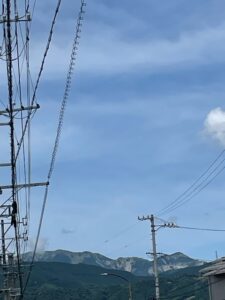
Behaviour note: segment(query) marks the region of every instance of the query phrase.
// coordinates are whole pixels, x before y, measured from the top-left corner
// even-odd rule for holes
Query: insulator
[[[6,16],[5,15],[1,15],[0,18],[0,22],[5,22],[6,20]]]
[[[23,218],[22,220],[23,224],[23,226],[27,226],[27,218]]]
[[[26,15],[27,21],[31,21],[31,15],[29,11]]]
[[[26,241],[28,240],[28,238],[27,234],[23,234],[23,240]]]

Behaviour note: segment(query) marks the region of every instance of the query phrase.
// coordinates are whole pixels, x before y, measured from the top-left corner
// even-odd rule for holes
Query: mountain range
[[[83,264],[101,267],[103,268],[122,271],[126,271],[131,273],[137,276],[147,276],[153,274],[153,262],[146,259],[135,257],[120,257],[116,259],[112,259],[97,253],[87,252],[89,251],[79,252],[72,252],[64,250],[58,250],[54,251],[46,251],[37,253],[35,258],[35,262],[57,262],[71,264]],[[170,255],[161,255],[158,259],[158,268],[160,273],[168,271],[176,270],[190,267],[201,266],[206,262],[199,260],[193,259],[182,253],[178,252]],[[23,261],[30,262],[32,258],[32,252],[29,252],[23,255]]]
[[[127,300],[129,295],[129,285],[132,290],[132,300],[150,300],[154,299],[155,291],[154,280],[154,276],[136,276],[129,272],[107,269],[97,266],[82,264],[73,264],[58,262],[35,262],[32,266],[32,272],[23,300],[109,300]],[[209,300],[207,279],[200,275],[201,266],[185,268],[177,270],[163,272],[159,274],[160,290],[160,299],[171,300]],[[29,267],[27,268],[25,262],[24,269],[25,280],[28,273]]]

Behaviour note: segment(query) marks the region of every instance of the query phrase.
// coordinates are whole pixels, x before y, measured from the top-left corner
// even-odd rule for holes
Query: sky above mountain
[[[47,250],[60,248],[75,251],[87,250],[101,253],[109,257],[128,256],[146,257],[145,253],[151,250],[150,223],[137,221],[137,216],[155,214],[173,201],[188,188],[210,165],[224,148],[225,140],[225,2],[221,0],[214,2],[206,0],[193,1],[173,0],[109,1],[93,0],[87,2],[73,81],[65,118],[60,146],[52,180],[41,235],[39,248]],[[62,99],[80,1],[63,1],[56,24],[51,45],[37,95],[41,108],[35,116],[32,127],[33,180],[45,181],[55,136],[59,108]],[[225,229],[224,217],[225,207],[224,171],[186,204],[159,216],[165,220],[173,221],[182,226]],[[165,228],[157,231],[158,252],[169,253],[180,251],[202,259],[214,259],[216,250],[220,256],[225,255],[224,232],[207,232]],[[30,43],[31,71],[34,82],[39,69],[57,1],[37,1],[33,16]],[[38,189],[33,192],[33,199],[31,209],[30,248],[35,236],[44,191]]]

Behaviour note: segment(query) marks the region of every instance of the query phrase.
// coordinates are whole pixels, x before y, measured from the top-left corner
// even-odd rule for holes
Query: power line
[[[133,224],[127,227],[126,227],[118,232],[111,236],[112,237],[107,239],[103,242],[105,243],[109,243],[113,240],[119,237],[125,233],[131,230],[139,224],[137,222]]]
[[[60,110],[57,130],[54,145],[50,162],[50,165],[47,177],[49,183],[51,178],[54,168],[56,156],[59,145],[60,137],[63,124],[65,110],[70,90],[72,78],[74,67],[77,55],[77,51],[78,47],[82,23],[84,12],[84,7],[87,4],[82,0],[81,1],[80,10],[78,16],[78,18],[75,31],[75,35],[73,43],[71,55],[66,80],[65,88],[63,97]],[[32,270],[40,234],[43,218],[49,190],[49,185],[47,185],[45,189],[44,199],[43,200],[40,218],[39,223],[34,249],[26,282],[24,288],[24,293],[25,293],[29,280]],[[58,4],[61,2],[59,0]]]
[[[222,279],[218,280],[218,281],[211,284],[207,283],[205,283],[205,286],[199,287],[194,287],[200,283],[198,282],[193,282],[189,284],[176,289],[171,292],[169,292],[169,294],[165,296],[161,297],[161,300],[172,300],[176,297],[183,297],[179,299],[186,299],[186,297],[189,297],[193,295],[193,293],[195,293],[201,290],[205,290],[206,289],[210,286],[219,282]],[[189,288],[190,287],[192,287],[192,291],[185,293],[181,292],[181,294],[176,294],[178,290],[179,293],[181,289],[182,290]]]
[[[8,88],[9,111],[10,123],[10,141],[11,163],[11,174],[12,196],[12,205],[15,209],[12,216],[15,220],[14,225],[15,236],[16,248],[17,263],[19,280],[20,294],[23,295],[23,286],[21,270],[20,261],[19,243],[18,238],[18,230],[16,225],[17,219],[17,205],[18,205],[16,197],[16,191],[15,187],[16,183],[16,172],[15,155],[14,132],[13,108],[13,85],[12,72],[13,68],[12,61],[12,44],[11,21],[11,4],[10,0],[6,0],[6,9],[7,15],[6,13],[7,18],[6,23],[7,30],[6,31],[6,42],[7,64]],[[2,221],[3,226],[2,227],[2,232],[3,238],[5,234],[4,229],[4,221]],[[2,254],[5,255],[5,253]]]
[[[204,189],[219,175],[220,175],[225,168],[225,166],[223,166],[215,175],[200,188],[188,198],[188,197],[179,202],[177,205],[172,207],[162,214],[167,214],[173,211],[182,206],[188,202],[192,199],[197,195]],[[202,181],[201,185],[203,183]]]
[[[45,62],[50,46],[52,40],[53,32],[56,21],[57,16],[60,8],[61,2],[61,0],[58,0],[53,19],[51,25],[50,31],[47,43],[44,53],[40,68],[37,78],[33,93],[31,102],[31,106],[33,106],[34,103],[36,98],[36,95],[40,80],[44,67]],[[18,153],[20,150],[25,134],[31,117],[32,111],[33,110],[29,111],[22,135],[18,147],[16,158],[17,160],[18,154]]]
[[[161,299],[169,300],[169,299],[173,300],[175,296],[176,297],[182,297],[182,299],[185,299],[186,297],[190,297],[193,292],[193,291],[187,292],[186,294],[182,293],[183,294],[178,294],[176,295],[177,290],[182,290],[193,286],[193,283],[186,285],[181,287],[170,293],[170,295],[165,296],[167,297],[161,297]],[[206,286],[199,287],[194,289],[194,293],[195,292],[199,292],[197,291],[203,290],[212,286],[218,283],[223,281],[225,279],[221,278],[217,280],[216,280],[213,282],[209,282],[204,285]],[[197,281],[194,285],[198,284],[198,282]],[[173,296],[171,296],[172,293]]]
[[[156,226],[160,227],[158,228],[164,227],[173,228],[184,229],[195,230],[204,231],[221,232],[225,232],[225,229],[211,228],[196,227],[184,226],[178,225],[172,222],[168,222],[159,218],[154,218],[157,219],[158,219],[163,222],[163,224],[157,225]]]
[[[198,194],[212,182],[225,168],[225,166],[220,166],[225,162],[225,158],[221,159],[225,153],[225,149],[223,149],[216,158],[209,166],[193,183],[190,187],[189,187],[182,193],[170,203],[156,213],[159,216],[166,214],[178,208],[183,205],[189,201]],[[212,167],[215,166],[215,168]]]
[[[212,228],[214,229],[210,228],[201,228],[193,227],[183,226],[175,225],[174,228],[183,229],[193,230],[204,231],[219,232],[225,232],[225,229],[218,229]]]

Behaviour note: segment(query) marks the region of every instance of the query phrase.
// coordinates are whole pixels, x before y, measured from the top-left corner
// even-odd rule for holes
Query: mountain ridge
[[[74,252],[66,250],[59,249],[54,251],[50,251],[38,252],[35,258],[35,262],[59,262],[73,264],[84,264],[96,266],[115,270],[126,271],[138,276],[147,276],[153,274],[153,262],[143,258],[135,257],[119,257],[116,259],[112,259],[98,253],[93,253],[88,251],[78,252]],[[202,266],[205,262],[201,260],[193,259],[186,255],[180,252],[177,252],[172,254],[164,254],[158,258],[158,268],[160,273],[167,271],[181,269],[196,266]],[[23,260],[29,262],[32,258],[32,252],[28,252],[23,255]]]

